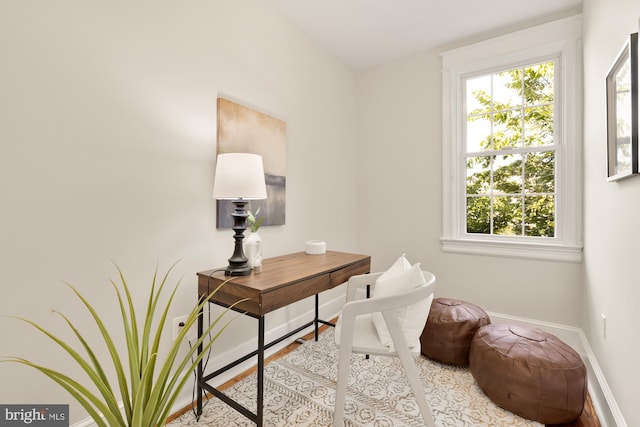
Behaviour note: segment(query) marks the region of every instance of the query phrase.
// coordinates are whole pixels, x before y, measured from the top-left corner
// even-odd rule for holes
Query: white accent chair
[[[424,284],[403,293],[379,298],[356,299],[357,290],[368,285],[374,286],[376,280],[382,273],[365,274],[351,277],[347,283],[347,298],[346,303],[336,325],[335,340],[339,348],[338,372],[333,427],[340,427],[344,426],[344,407],[347,388],[350,354],[355,353],[399,357],[419,407],[426,426],[431,427],[436,426],[423,389],[413,358],[420,354],[420,347],[409,349],[401,324],[394,310],[403,308],[428,298],[427,315],[432,301],[435,285],[435,277],[431,272],[421,271],[425,279]],[[381,312],[391,335],[395,348],[393,352],[381,343],[372,319],[372,313]]]

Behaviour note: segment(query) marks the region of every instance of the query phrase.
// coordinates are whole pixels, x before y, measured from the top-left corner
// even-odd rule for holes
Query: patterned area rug
[[[331,426],[333,412],[338,351],[334,343],[333,328],[329,328],[319,336],[319,342],[308,341],[283,357],[265,366],[265,402],[264,425],[269,426]],[[373,356],[368,359],[361,355],[352,355],[347,396],[345,407],[345,426],[424,426],[423,422],[398,358]],[[541,426],[541,424],[523,419],[494,405],[478,387],[468,369],[450,366],[419,357],[416,361],[424,389],[438,426]],[[193,413],[189,412],[167,425],[172,427],[195,426],[210,426],[231,427],[256,425],[217,399],[213,398],[207,402],[199,422],[195,420]],[[255,412],[256,378],[255,373],[227,389],[226,393]]]

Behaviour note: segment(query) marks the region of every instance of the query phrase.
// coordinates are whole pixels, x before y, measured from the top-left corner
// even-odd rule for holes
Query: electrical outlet
[[[172,329],[172,339],[175,341],[180,333],[186,322],[188,318],[188,315],[185,315],[174,318],[172,324],[173,328]],[[197,326],[195,321],[194,323],[188,332],[186,336],[186,340],[192,342],[197,339]]]
[[[606,317],[604,313],[601,313],[601,327],[603,339],[606,339]]]

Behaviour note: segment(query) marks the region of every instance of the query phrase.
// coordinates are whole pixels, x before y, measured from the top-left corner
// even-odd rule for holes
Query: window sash
[[[557,226],[558,208],[562,204],[557,201],[563,196],[558,194],[556,184],[558,172],[557,154],[559,150],[558,132],[555,125],[561,121],[556,95],[561,89],[561,81],[555,71],[559,64],[557,54],[524,64],[519,64],[461,77],[463,101],[460,105],[459,126],[463,129],[461,143],[462,147],[461,160],[464,173],[464,189],[459,195],[462,214],[461,231],[464,236],[489,236],[493,238],[519,237],[524,240],[535,239],[556,239],[560,231]],[[510,146],[499,149],[490,149],[468,152],[469,145],[467,133],[469,118],[509,111],[521,112],[529,108],[540,108],[549,105],[553,106],[553,143],[531,146],[524,145],[526,118],[522,113],[520,120],[521,139],[515,147]],[[522,94],[515,101],[520,102],[511,108],[495,108],[498,96],[494,91],[495,87],[494,77],[499,74],[523,70],[547,63],[553,63],[553,102],[544,102],[528,105],[526,97]],[[554,152],[553,178],[554,192],[527,193],[525,186],[526,175],[525,168],[526,154],[545,152]],[[553,220],[554,224],[552,236],[536,236],[527,233],[527,203],[532,197],[553,196]],[[521,155],[521,169],[519,177],[522,182],[519,193],[496,193],[494,183],[495,163],[497,156]],[[517,234],[500,233],[495,229],[497,197],[509,197],[520,201],[512,208],[521,210],[519,221],[515,227],[521,231]],[[468,183],[469,177],[467,164],[470,158],[488,157],[490,164],[488,172],[490,177],[489,191],[479,194],[468,194]],[[469,232],[469,201],[475,198],[489,198],[489,208],[487,221],[489,225],[488,232]],[[488,76],[488,92],[490,99],[488,109],[480,113],[470,114],[468,106],[474,101],[467,98],[470,92],[469,81]],[[496,132],[495,123],[491,121],[487,137],[493,138]],[[525,85],[524,76],[520,75],[521,85]]]

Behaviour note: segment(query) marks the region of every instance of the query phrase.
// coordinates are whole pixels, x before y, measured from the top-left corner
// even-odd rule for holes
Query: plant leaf
[[[95,371],[82,357],[79,353],[66,343],[56,336],[33,321],[19,317],[15,318],[32,326],[48,337],[57,344],[69,354],[90,378],[101,394],[106,401],[106,407],[114,408],[118,408],[117,402],[108,384],[105,384],[102,376]],[[43,372],[46,370],[61,375],[63,375],[30,362],[26,364],[35,368],[39,368]],[[118,425],[124,426],[124,421],[120,418]],[[77,336],[79,334],[76,329],[72,327]],[[24,361],[26,359],[18,359]]]
[[[72,395],[87,411],[99,427],[112,427],[118,425],[122,425],[113,415],[109,409],[100,399],[79,383],[67,376],[61,373],[34,363],[26,359],[20,358],[8,358],[1,361],[6,361],[18,363],[31,367],[39,371],[60,385]],[[107,423],[102,419],[101,414],[106,418]]]
[[[194,362],[187,368],[192,356],[197,352],[198,348],[223,317],[238,304],[248,299],[243,299],[226,308],[203,332],[201,336],[193,345],[184,357],[171,376],[169,377],[170,371],[182,342],[185,337],[187,332],[197,319],[200,312],[218,290],[232,279],[228,279],[211,292],[207,297],[203,298],[194,308],[189,315],[181,332],[174,342],[170,350],[167,359],[171,363],[164,363],[162,372],[158,375],[167,378],[165,379],[167,393],[158,388],[158,383],[154,388],[154,392],[161,400],[157,408],[164,408],[162,414],[157,414],[153,417],[150,413],[149,418],[145,417],[144,421],[146,425],[159,425],[165,421],[168,416],[174,402],[177,398],[179,393],[186,383],[192,372],[217,339],[220,334],[224,331],[231,321],[227,322],[208,343],[204,346],[202,350],[197,356]]]
[[[118,383],[126,415],[128,420],[131,419],[132,410],[130,400],[130,394],[128,388],[128,381],[121,362],[120,356],[114,344],[112,339],[103,322],[89,302],[83,297],[75,287],[65,282],[67,285],[83,303],[92,316],[101,333],[103,339],[106,345],[113,363],[117,375]]]
[[[98,375],[100,380],[92,380],[93,382],[98,388],[110,409],[120,420],[120,425],[124,426],[125,424],[120,411],[117,397],[116,397],[105,373],[94,352],[71,321],[62,313],[54,310],[55,313],[61,316],[72,330],[85,349],[94,367],[96,375]],[[31,323],[28,320],[27,323]]]

